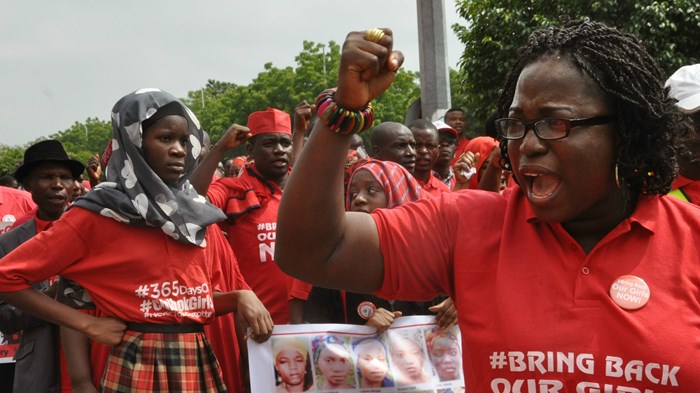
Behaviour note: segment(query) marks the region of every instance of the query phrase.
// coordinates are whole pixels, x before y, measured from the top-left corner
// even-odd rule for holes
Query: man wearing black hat
[[[23,165],[16,170],[15,177],[31,195],[37,206],[27,221],[0,236],[0,258],[8,253],[38,233],[50,227],[52,222],[60,218],[70,200],[74,180],[78,178],[84,170],[84,165],[68,156],[60,142],[53,140],[46,140],[33,145],[25,151]],[[20,344],[15,356],[14,392],[61,392],[59,357],[58,327],[28,314],[5,303],[0,303],[0,329],[4,335],[21,332]],[[55,296],[55,286],[47,281],[32,284],[36,288],[51,296]],[[65,386],[70,386],[70,381],[64,381]]]

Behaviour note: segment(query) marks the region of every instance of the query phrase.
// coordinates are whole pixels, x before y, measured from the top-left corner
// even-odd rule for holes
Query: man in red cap
[[[240,269],[247,282],[269,311],[275,324],[286,324],[290,322],[287,295],[291,278],[280,270],[274,260],[277,212],[283,189],[289,174],[292,149],[292,139],[290,115],[277,109],[270,108],[250,114],[247,127],[234,124],[211,149],[189,179],[201,195],[206,194],[211,203],[220,208],[227,214],[227,220],[219,224],[228,235],[229,242],[238,259]],[[246,138],[249,157],[253,162],[242,170],[240,176],[223,178],[210,185],[207,183],[216,165],[229,150],[241,144]]]
[[[438,157],[439,151],[439,143],[438,132],[436,128],[430,121],[423,119],[419,119],[412,122],[409,126],[415,141],[415,153],[416,151],[415,165],[412,174],[427,193],[431,195],[436,196],[442,193],[452,191],[438,177],[434,175],[433,167]]]
[[[447,185],[450,190],[454,190],[456,179],[452,168],[451,163],[455,155],[456,145],[456,141],[459,136],[458,131],[454,128],[439,120],[433,122],[433,125],[438,129],[438,137],[439,143],[438,156],[433,166],[436,175],[443,183]]]

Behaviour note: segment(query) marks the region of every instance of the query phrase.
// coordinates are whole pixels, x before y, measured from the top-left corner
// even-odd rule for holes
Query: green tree
[[[0,144],[0,176],[13,175],[16,167],[23,158],[25,147],[17,146],[11,146]]]
[[[266,63],[263,70],[248,86],[240,86],[231,83],[209,80],[206,87],[200,90],[189,92],[184,101],[191,108],[213,140],[218,140],[231,123],[246,124],[248,115],[253,112],[273,107],[292,113],[297,104],[303,100],[311,103],[322,90],[336,85],[340,55],[340,46],[332,40],[327,44],[304,41],[302,52],[295,57],[296,67],[277,68],[271,63]],[[376,123],[383,121],[403,121],[407,108],[420,94],[417,82],[418,73],[400,70],[391,88],[374,101]],[[244,146],[233,151],[231,155],[244,154]]]
[[[208,80],[204,88],[188,92],[183,101],[196,115],[203,129],[209,133],[212,140],[216,142],[232,123],[246,124],[249,113],[273,107],[292,113],[297,104],[303,100],[311,103],[322,90],[336,85],[340,55],[340,46],[332,40],[326,44],[304,41],[301,53],[295,57],[296,66],[280,68],[270,63],[265,64],[263,70],[246,86],[223,81]],[[70,155],[84,163],[95,153],[102,154],[111,136],[111,122],[89,117],[85,122],[75,122],[71,127],[48,136],[62,142]],[[394,121],[403,122],[407,108],[420,94],[417,82],[418,73],[400,70],[392,87],[375,100],[375,124],[384,121]],[[17,160],[22,158],[24,150],[33,142],[24,147],[12,147],[0,145],[0,172],[12,173]],[[239,155],[244,153],[246,146],[241,146],[230,155]]]
[[[502,1],[496,0],[462,0],[457,2],[458,13],[466,20],[465,26],[457,24],[452,26],[465,48],[459,64],[458,89],[453,91],[453,102],[464,103],[465,108],[474,118],[483,119],[493,110],[501,87],[516,55],[517,48],[524,44],[530,33],[541,26],[560,25],[563,18],[578,19],[586,17],[614,26],[622,31],[634,34],[645,43],[651,55],[655,57],[660,65],[669,75],[682,65],[700,62],[700,43],[697,39],[700,23],[700,4],[695,0],[662,1],[654,0],[588,0],[584,1],[566,0],[547,1],[519,0]]]
[[[76,122],[69,128],[65,130],[57,132],[46,137],[42,137],[30,142],[23,146],[14,146],[0,145],[0,175],[13,175],[15,166],[23,159],[24,152],[28,147],[42,140],[49,139],[56,139],[62,143],[67,153],[73,158],[84,163],[95,153],[102,155],[111,137],[111,123],[95,118],[89,118],[82,122]]]
[[[90,157],[96,153],[102,155],[111,137],[112,132],[111,123],[95,118],[89,118],[84,122],[76,122],[69,128],[51,135],[47,138],[60,141],[68,154],[78,161],[85,163]]]

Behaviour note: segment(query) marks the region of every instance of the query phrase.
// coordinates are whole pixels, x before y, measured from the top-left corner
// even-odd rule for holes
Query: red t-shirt
[[[18,218],[32,211],[36,206],[31,197],[29,192],[8,187],[0,186],[0,235],[10,229]]]
[[[473,392],[640,392],[700,392],[700,264],[700,208],[671,198],[641,197],[633,214],[612,230],[587,255],[561,225],[543,223],[535,215],[523,193],[517,187],[506,196],[475,190],[445,194],[388,210],[382,209],[372,214],[377,224],[384,264],[384,281],[377,295],[389,298],[430,298],[439,293],[447,293],[456,303],[463,342],[463,364],[466,384]],[[641,309],[628,311],[618,306],[608,293],[613,282],[622,275],[633,275],[644,279],[650,288],[650,301]]]
[[[220,208],[229,216],[229,220],[219,224],[228,235],[229,243],[237,257],[240,269],[246,281],[269,311],[275,324],[286,324],[290,323],[289,308],[287,299],[292,278],[281,271],[274,260],[274,251],[276,239],[276,226],[277,214],[282,192],[274,183],[261,181],[258,174],[251,168],[246,168],[238,178],[223,178],[211,185],[207,195],[212,204]]]
[[[418,179],[416,179],[424,191],[426,191],[429,195],[433,196],[437,196],[445,192],[451,192],[450,188],[431,172],[428,181],[424,182]]]
[[[235,328],[234,313],[228,313],[217,317],[209,324],[205,326],[205,333],[220,364],[226,386],[232,392],[243,391],[243,379],[241,373],[242,368],[239,347]],[[219,289],[223,292],[245,289],[250,289],[243,279],[240,273],[235,256],[228,246],[224,237],[218,228],[212,228],[207,234],[208,247],[215,247],[224,253],[218,260],[221,264],[222,278],[219,282]],[[99,389],[102,377],[111,348],[91,340],[90,360],[93,383]],[[92,315],[99,316],[104,315],[98,310],[85,310]]]
[[[230,392],[236,392],[243,391],[243,379],[241,373],[242,367],[238,342],[235,327],[234,313],[228,313],[215,318],[211,324],[205,325],[205,333],[221,366],[225,384]],[[213,227],[207,232],[212,234],[207,238],[208,247],[214,247],[224,253],[216,260],[220,263],[221,277],[218,288],[223,292],[238,290],[249,290],[250,288],[240,272],[236,257],[218,227]]]
[[[209,323],[214,316],[213,291],[217,289],[222,275],[218,258],[230,254],[216,242],[205,248],[177,242],[157,228],[131,226],[80,208],[73,208],[68,211],[48,229],[34,237],[3,258],[0,268],[0,292],[21,290],[30,287],[27,281],[37,282],[59,274],[82,285],[90,294],[95,304],[103,313],[126,321],[156,323]],[[211,228],[206,235],[211,237]]]

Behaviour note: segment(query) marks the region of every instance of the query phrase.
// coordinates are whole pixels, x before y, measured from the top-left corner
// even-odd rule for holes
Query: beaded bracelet
[[[334,99],[335,89],[327,89],[322,92],[316,100],[316,107],[319,120],[333,132],[343,135],[347,135],[361,132],[371,127],[374,121],[373,107],[370,102],[364,109],[354,111],[345,109],[337,105]]]

